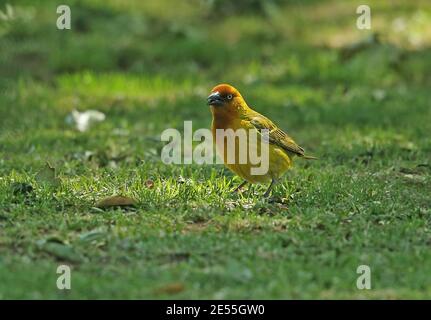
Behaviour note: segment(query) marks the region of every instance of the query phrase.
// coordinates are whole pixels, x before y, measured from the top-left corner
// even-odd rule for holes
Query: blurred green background
[[[363,3],[359,1],[208,0],[176,1],[100,0],[61,1],[71,7],[72,29],[60,31],[56,27],[58,1],[0,1],[0,32],[0,298],[431,298],[430,267],[431,86],[431,3],[427,1],[371,1],[372,30],[358,30],[356,8]],[[160,160],[160,133],[167,128],[182,129],[184,120],[192,120],[195,129],[210,127],[210,113],[204,101],[213,86],[226,82],[238,88],[251,106],[271,118],[320,161],[311,163],[300,161],[277,188],[269,204],[260,198],[264,188],[258,186],[241,196],[229,192],[240,181],[221,166],[165,166]],[[94,109],[105,113],[106,120],[81,133],[65,120],[75,108],[80,111]],[[103,197],[119,194],[133,197],[139,202],[134,211],[96,209],[94,204]],[[363,263],[372,267],[373,290],[363,291],[356,289],[356,268]],[[59,291],[55,285],[59,263],[72,266],[72,291]],[[35,178],[47,160],[56,170],[61,186],[46,186]]]

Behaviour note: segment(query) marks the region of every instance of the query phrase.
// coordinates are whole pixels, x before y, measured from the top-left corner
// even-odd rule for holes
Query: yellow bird
[[[314,157],[305,155],[304,149],[295,143],[295,141],[279,128],[270,120],[249,107],[237,89],[230,85],[226,84],[220,84],[213,88],[207,99],[207,102],[211,109],[212,117],[212,130],[213,138],[218,150],[222,155],[223,161],[228,168],[245,180],[234,191],[240,190],[247,182],[254,183],[262,183],[271,182],[264,195],[266,197],[269,195],[273,186],[292,165],[292,160],[295,155],[305,159],[318,159]],[[257,154],[261,153],[262,148],[260,147],[262,140],[267,143],[268,157],[268,170],[263,174],[253,174],[252,168],[256,168],[259,166],[255,162],[251,161],[251,153],[247,154],[246,161],[240,161],[240,153],[241,145],[246,143],[248,152],[255,147]],[[259,136],[258,140],[252,140],[248,133],[246,140],[240,141],[239,134],[233,137],[235,144],[228,145],[227,140],[229,135],[234,135],[239,129],[243,129],[247,132],[254,131]],[[223,139],[218,139],[217,136],[219,131],[227,132]],[[230,152],[234,152],[234,162],[228,157]],[[234,146],[235,150],[230,150],[229,146]]]

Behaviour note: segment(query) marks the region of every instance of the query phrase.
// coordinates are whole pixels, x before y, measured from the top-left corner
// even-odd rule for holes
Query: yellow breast
[[[218,152],[227,167],[241,177],[246,180],[252,183],[264,183],[274,179],[279,179],[291,165],[292,161],[286,152],[278,146],[271,144],[261,147],[261,137],[250,123],[239,118],[225,117],[214,117],[212,125],[213,139],[216,144]],[[262,151],[267,153],[266,157],[262,155]],[[253,135],[258,139],[253,139]],[[259,157],[262,162],[259,163]],[[216,129],[223,129],[221,131]]]

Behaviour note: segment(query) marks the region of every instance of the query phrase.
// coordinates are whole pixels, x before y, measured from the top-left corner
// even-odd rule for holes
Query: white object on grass
[[[72,110],[71,115],[70,113],[66,119],[67,123],[71,123],[75,125],[77,129],[81,132],[87,131],[92,124],[97,122],[101,122],[105,120],[106,118],[105,114],[99,111],[95,110],[89,110],[82,112],[80,112],[76,110]]]

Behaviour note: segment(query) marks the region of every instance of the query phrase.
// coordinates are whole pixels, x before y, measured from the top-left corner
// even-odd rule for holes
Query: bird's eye
[[[230,100],[234,97],[232,96],[234,95],[230,94],[228,96],[227,94],[227,99]]]

